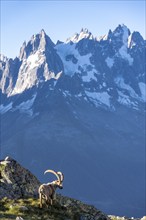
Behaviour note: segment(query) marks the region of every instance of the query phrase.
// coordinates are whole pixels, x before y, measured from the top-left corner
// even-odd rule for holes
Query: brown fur
[[[42,184],[39,188],[38,190],[40,203],[40,208],[42,208],[43,204],[43,200],[46,205],[48,208],[49,203],[51,205],[53,205],[53,201],[55,200],[55,192],[57,188],[58,188],[62,189],[63,187],[62,188],[62,183],[59,183],[61,182],[57,180],[55,181],[54,181],[50,183],[46,184]]]

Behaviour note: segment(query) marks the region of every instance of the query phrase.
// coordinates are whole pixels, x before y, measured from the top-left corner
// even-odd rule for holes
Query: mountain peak
[[[144,40],[142,36],[141,36],[139,32],[134,31],[129,37],[128,42],[128,47],[132,48],[133,46],[138,45],[138,47],[142,45],[143,47],[144,43]]]
[[[120,39],[124,41],[123,42],[127,41],[128,38],[130,34],[131,34],[129,29],[128,29],[126,25],[122,24],[123,25],[119,25],[112,33],[114,38],[118,38],[120,41]]]
[[[94,39],[94,38],[91,32],[88,32],[90,31],[86,28],[82,28],[80,32],[81,33],[76,33],[71,37],[66,40],[66,43],[70,42],[77,43],[81,40],[84,39]]]
[[[43,28],[39,33],[40,34],[33,34],[30,40],[26,45],[26,42],[24,42],[20,50],[19,60],[20,58],[20,60],[25,59],[30,55],[35,53],[37,50],[44,51],[48,48],[53,47],[54,47],[54,44],[47,34],[45,32]]]
[[[45,35],[46,35],[45,30],[43,29],[41,29],[40,34]]]
[[[44,29],[41,29],[40,34],[39,32],[40,38],[40,39],[43,38],[47,38],[47,35]]]
[[[114,31],[119,33],[124,31],[129,30],[127,26],[123,24],[119,24],[118,27],[116,27]]]
[[[31,38],[31,41],[37,40],[35,39],[39,36],[40,39],[45,37],[46,35],[46,33],[44,29],[40,29],[42,30],[38,33],[40,34],[33,34]]]
[[[5,62],[9,59],[8,58],[2,54],[0,54],[0,61]]]
[[[89,30],[86,28],[82,28],[80,32],[81,33],[89,33]]]

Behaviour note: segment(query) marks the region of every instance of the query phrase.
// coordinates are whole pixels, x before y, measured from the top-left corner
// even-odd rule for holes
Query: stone
[[[20,206],[19,209],[21,211],[28,211],[29,209],[25,206]]]
[[[16,220],[25,220],[21,217],[16,217]]]
[[[17,161],[12,158],[8,156],[5,159],[0,162],[5,162],[0,164],[0,170],[1,174],[0,183],[0,199],[4,198],[5,197],[12,199],[15,199],[27,197],[36,197],[38,194],[38,190],[40,183],[40,182],[31,172],[20,165]]]

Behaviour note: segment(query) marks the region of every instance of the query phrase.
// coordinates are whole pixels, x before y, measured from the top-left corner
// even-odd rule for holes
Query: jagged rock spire
[[[50,36],[47,36],[44,30],[45,29],[42,29],[39,34],[36,34],[32,35],[31,39],[26,45],[26,42],[24,42],[20,50],[19,59],[21,60],[25,59],[31,54],[32,54],[38,50],[44,51],[48,49],[46,48],[54,47],[54,43],[52,41],[49,37]]]
[[[90,31],[86,28],[82,28],[80,32],[81,33],[76,33],[71,37],[66,40],[66,43],[71,42],[77,43],[78,42],[83,39],[93,39],[94,38],[91,32],[88,32]]]

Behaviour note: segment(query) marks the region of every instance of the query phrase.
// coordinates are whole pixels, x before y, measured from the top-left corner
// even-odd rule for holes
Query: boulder
[[[1,199],[5,197],[12,199],[16,199],[26,197],[36,197],[38,194],[38,190],[40,183],[38,179],[28,170],[21,166],[17,161],[12,158],[8,157],[6,157],[5,160],[1,160],[0,163],[0,199]]]

